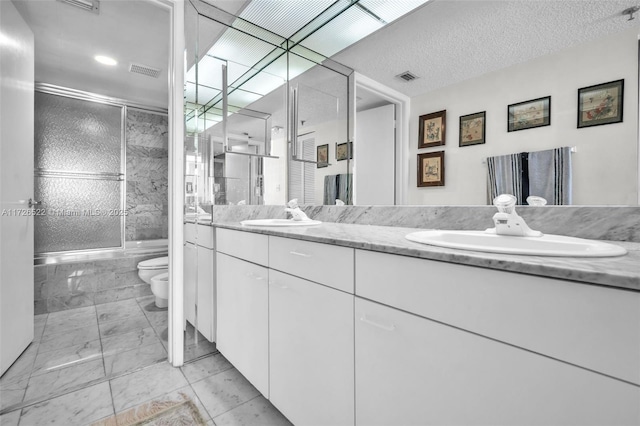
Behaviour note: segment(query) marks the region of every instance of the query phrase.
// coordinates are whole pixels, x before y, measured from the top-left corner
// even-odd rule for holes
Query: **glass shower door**
[[[124,239],[124,172],[123,168],[124,136],[123,121],[124,107],[69,97],[40,90],[35,93],[35,199],[42,202],[34,221],[35,253],[47,253],[121,247]]]

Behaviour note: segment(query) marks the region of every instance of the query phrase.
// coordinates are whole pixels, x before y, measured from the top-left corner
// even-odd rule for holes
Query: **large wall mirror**
[[[459,23],[477,17],[508,13],[525,28],[522,8],[511,3],[526,4],[531,15],[540,2],[460,2],[396,0],[387,2],[330,0],[310,2],[308,10],[295,14],[279,9],[280,21],[268,18],[279,2],[246,1],[239,10],[222,10],[202,1],[194,0],[188,3],[187,21],[198,25],[187,25],[186,140],[186,212],[206,211],[209,205],[248,204],[283,205],[293,197],[301,204],[380,204],[487,205],[487,158],[523,152],[535,152],[572,146],[572,204],[594,204],[637,205],[639,188],[638,109],[638,24],[621,15],[621,3],[594,6],[596,1],[583,5],[591,16],[591,34],[577,33],[565,45],[550,38],[544,42],[554,46],[547,53],[511,60],[504,51],[497,54],[491,40],[474,53],[478,58],[495,57],[486,73],[466,75],[454,66],[448,72],[458,79],[429,90],[412,92],[410,83],[396,81],[394,63],[374,64],[376,54],[405,63],[402,54],[419,56],[398,44],[429,20],[440,20],[439,27],[454,18],[460,20],[438,39],[443,44],[453,34],[469,35],[469,27]],[[623,122],[581,129],[577,125],[578,90],[584,87],[624,79]],[[551,125],[519,131],[508,130],[508,105],[547,96],[551,97]],[[445,185],[420,188],[416,182],[418,153],[445,152]],[[418,149],[419,116],[446,109],[446,144]],[[460,117],[484,111],[484,144],[460,144]],[[401,111],[397,101],[358,84],[353,70],[377,80],[410,101]],[[569,16],[578,5],[552,1],[558,16]],[[444,55],[432,67],[434,71],[447,66]],[[459,39],[459,51],[476,41]],[[347,29],[359,29],[355,40]],[[451,63],[459,63],[458,55],[451,55]],[[397,25],[384,27],[403,15]],[[430,78],[429,73],[419,76],[423,82]],[[477,34],[489,34],[478,27]]]

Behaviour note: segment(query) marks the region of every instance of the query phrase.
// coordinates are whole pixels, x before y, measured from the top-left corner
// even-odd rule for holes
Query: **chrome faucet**
[[[517,214],[515,210],[516,201],[516,197],[510,194],[502,194],[493,199],[493,204],[497,207],[498,211],[493,217],[495,227],[487,229],[485,232],[500,235],[534,237],[541,237],[543,232],[531,230],[522,217]]]

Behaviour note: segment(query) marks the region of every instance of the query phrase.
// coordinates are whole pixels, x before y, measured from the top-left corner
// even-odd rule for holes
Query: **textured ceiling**
[[[58,85],[165,108],[168,103],[167,75],[169,48],[169,14],[167,10],[145,0],[101,0],[99,15],[53,0],[13,0],[14,4],[34,33],[36,62],[35,67],[36,81]],[[155,78],[129,72],[130,63],[137,63],[161,70],[159,77]],[[92,58],[98,54],[110,56],[119,61],[118,66],[110,67],[99,64]]]
[[[383,84],[412,97],[449,85],[595,39],[640,25],[640,15],[631,21],[620,13],[625,9],[640,4],[640,0],[503,0],[495,1],[434,0],[335,55],[333,59]],[[400,80],[394,76],[408,70],[422,78],[408,83]]]
[[[640,16],[631,22],[621,15],[622,10],[640,4],[640,0],[503,0],[495,1],[433,0],[421,8],[387,26],[334,56],[335,60],[409,96],[414,96],[495,70],[516,64],[640,24]],[[168,12],[148,1],[120,0],[101,0],[101,15],[89,13],[54,0],[12,0],[33,30],[36,38],[36,80],[165,107],[167,98]],[[156,79],[127,72],[131,61],[164,70]],[[246,7],[245,0],[209,0],[216,6],[236,15]],[[104,67],[94,61],[92,56],[102,52],[116,56],[120,62],[116,70]],[[422,78],[409,83],[399,81],[394,75],[410,70]],[[290,0],[294,5],[314,0]]]

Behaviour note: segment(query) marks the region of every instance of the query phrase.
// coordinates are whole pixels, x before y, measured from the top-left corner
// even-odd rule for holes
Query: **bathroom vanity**
[[[629,252],[625,257],[590,259],[503,255],[430,247],[409,241],[403,237],[417,229],[330,223],[303,229],[246,228],[236,223],[216,223],[217,304],[218,308],[217,341],[218,348],[240,372],[294,424],[468,424],[638,424],[640,416],[640,243],[622,243]]]
[[[212,342],[216,341],[215,286],[215,248],[214,229],[207,225],[192,223],[185,223],[184,228],[185,243],[184,248],[184,307],[185,319],[195,327],[208,341]]]

